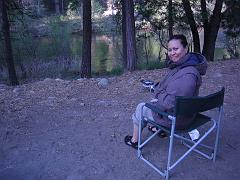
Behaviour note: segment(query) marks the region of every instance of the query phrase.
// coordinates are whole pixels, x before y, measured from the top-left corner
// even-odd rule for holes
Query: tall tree
[[[126,14],[125,1],[123,0],[121,1],[122,7],[122,49],[123,53],[122,54],[123,64],[124,68],[127,68],[127,52],[126,37]]]
[[[206,5],[206,0],[201,0],[201,9],[203,22],[204,28],[204,43],[202,53],[209,61],[213,61],[214,59],[214,53],[215,45],[217,37],[218,32],[223,15],[221,12],[224,0],[216,0],[213,12],[211,16],[209,18],[208,15]]]
[[[37,0],[37,14],[40,15],[41,10],[40,12],[41,7],[40,9],[41,5],[41,0]]]
[[[201,0],[201,10],[202,20],[204,31],[204,40],[202,54],[208,59],[206,60],[213,61],[214,59],[214,53],[216,40],[221,21],[222,17],[223,14],[221,12],[224,0],[216,0],[212,14],[208,17],[207,6],[207,1],[205,0]],[[197,30],[197,26],[191,8],[190,1],[188,0],[182,0],[185,12],[192,32],[194,44],[194,49],[196,52],[199,48],[200,50],[199,36]]]
[[[56,14],[60,14],[60,9],[59,0],[54,0],[55,8]]]
[[[83,0],[83,39],[82,50],[82,54],[81,73],[81,77],[91,78],[91,45],[92,29],[91,10],[91,1],[89,0]]]
[[[135,70],[136,66],[136,45],[135,28],[134,9],[134,5],[133,0],[124,0],[122,9],[123,8],[124,8],[123,12],[125,13],[126,25],[125,23],[126,28],[125,32],[126,44],[127,62],[127,68],[130,72],[131,71]]]
[[[173,4],[172,0],[168,0],[168,33],[169,37],[173,36],[173,23],[174,25],[173,18]]]
[[[160,45],[166,48],[166,42],[169,38],[169,37],[173,35],[174,29],[174,24],[178,25],[177,22],[177,18],[179,10],[177,12],[176,10],[179,5],[178,0],[177,2],[172,0],[138,0],[140,1],[136,1],[136,7],[138,15],[138,19],[139,18],[143,19],[146,22],[151,24],[151,28],[156,34],[159,38]],[[161,36],[163,29],[166,30],[166,26],[167,28],[167,34],[165,34]],[[143,23],[144,26],[147,23]]]
[[[184,10],[185,10],[188,21],[188,23],[190,26],[190,27],[192,34],[194,46],[194,51],[197,52],[201,52],[200,45],[200,41],[198,32],[197,27],[191,7],[189,0],[182,0]]]
[[[8,10],[7,3],[10,3],[6,1],[8,0],[1,0],[0,3],[0,10],[2,18],[2,28],[5,45],[5,51],[6,49],[5,56],[5,57],[8,69],[9,76],[9,80],[11,85],[17,85],[19,84],[16,73],[15,69],[13,56],[12,52],[12,48],[10,34],[10,25],[8,15]]]

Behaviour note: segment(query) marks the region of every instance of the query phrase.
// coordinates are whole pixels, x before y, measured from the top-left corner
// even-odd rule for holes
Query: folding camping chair
[[[169,114],[160,110],[151,104],[146,103],[145,106],[149,108],[160,115],[165,116],[172,122],[171,128],[164,127],[157,123],[148,119],[142,115],[142,120],[146,121],[151,124],[157,127],[159,130],[157,131],[143,142],[141,142],[142,128],[140,122],[139,125],[138,154],[138,157],[148,164],[152,168],[156,171],[161,175],[167,179],[169,178],[169,172],[185,158],[190,152],[194,151],[207,158],[215,162],[217,150],[219,135],[220,122],[223,110],[223,106],[224,94],[225,89],[223,87],[221,90],[213,94],[207,96],[201,97],[181,97],[179,96],[175,98],[175,105],[173,114]],[[167,162],[165,170],[158,167],[145,158],[143,157],[142,150],[145,145],[154,137],[158,134],[162,129],[170,135],[169,140],[169,145]],[[171,162],[173,143],[174,138],[180,139],[182,143],[188,147],[188,150],[179,158],[175,161]],[[210,126],[205,132],[203,136],[198,139],[197,141],[193,141],[185,136],[184,134],[205,124],[209,122]],[[175,129],[176,122],[180,116],[188,116],[191,115],[195,115],[193,122],[187,128],[179,130]],[[216,130],[215,141],[213,146],[208,146],[202,143],[203,139],[204,141],[212,131]],[[202,114],[203,112],[211,110],[217,108],[218,108],[217,117],[213,119],[212,116]],[[202,149],[206,149],[210,150],[210,152],[204,151],[204,153]],[[203,148],[201,149],[197,149],[197,146]]]

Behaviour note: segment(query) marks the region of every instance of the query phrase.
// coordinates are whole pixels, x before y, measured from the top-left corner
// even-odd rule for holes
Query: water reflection
[[[82,54],[82,39],[81,35],[75,34],[73,35],[69,35],[45,37],[29,40],[14,42],[14,57],[17,67],[18,74],[27,74],[27,78],[33,77],[31,78],[54,77],[59,77],[64,78],[69,75],[73,77],[79,74]],[[108,74],[116,69],[120,69],[123,67],[122,56],[122,43],[121,36],[115,34],[105,35],[99,35],[93,34],[92,39],[92,70],[94,75],[99,75]],[[137,63],[138,67],[143,68],[154,62],[152,65],[153,67],[163,59],[165,59],[165,54],[166,50],[161,46],[158,40],[152,36],[146,36],[146,38],[142,38],[137,41]],[[216,48],[215,54],[215,58],[221,59],[228,53],[222,48]]]
[[[114,35],[95,35],[95,33],[92,37],[92,69],[95,74],[104,74],[111,71],[111,70],[115,68],[122,67],[121,58],[121,54],[120,49],[122,48],[116,48],[120,45],[119,43],[120,39]],[[81,57],[82,53],[82,40],[81,36],[77,35],[73,35],[71,39],[71,53],[73,56],[77,56]]]

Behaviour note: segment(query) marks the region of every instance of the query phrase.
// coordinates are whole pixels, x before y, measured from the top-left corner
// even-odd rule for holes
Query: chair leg
[[[221,119],[223,108],[224,107],[220,107],[219,110],[219,117],[217,121],[216,128],[217,129],[215,143],[213,156],[213,160],[215,163],[216,158],[218,145],[219,137],[220,125]]]
[[[142,153],[141,154],[141,150],[142,146],[141,148],[142,143],[141,145],[142,138],[141,135],[142,137],[142,122],[144,121],[143,110],[144,106],[142,106],[141,109],[141,121],[139,122],[138,129],[138,147],[137,154],[138,158],[140,158]]]
[[[213,155],[213,160],[215,163],[216,158],[218,145],[219,133],[219,127],[217,127],[217,130],[215,143]],[[217,124],[217,126],[218,126],[218,125]]]
[[[138,131],[138,146],[137,155],[139,159],[141,155],[141,153],[140,147],[141,143],[142,129],[141,125],[142,126],[141,122],[140,121],[139,124],[138,128],[139,126]],[[141,114],[141,121],[142,121],[143,120],[143,116]]]
[[[170,178],[169,177],[169,174],[171,163],[172,150],[173,146],[174,133],[175,127],[175,119],[174,119],[172,124],[171,131],[170,139],[169,144],[168,160],[167,164],[167,168],[165,174],[166,172],[166,179]]]

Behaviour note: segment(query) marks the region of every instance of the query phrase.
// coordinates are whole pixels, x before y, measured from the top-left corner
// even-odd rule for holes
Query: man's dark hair
[[[182,34],[177,34],[172,36],[171,36],[168,41],[168,42],[172,40],[180,40],[180,41],[184,48],[185,48],[189,45],[188,44],[186,37]]]

